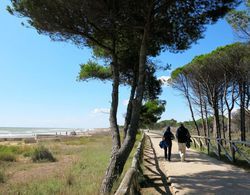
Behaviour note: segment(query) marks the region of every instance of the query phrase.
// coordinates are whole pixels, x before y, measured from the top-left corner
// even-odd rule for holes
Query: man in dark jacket
[[[164,147],[164,153],[165,159],[168,159],[168,161],[171,161],[171,156],[172,140],[174,139],[174,135],[172,133],[170,129],[170,127],[167,127],[166,131],[164,133],[163,138],[168,146],[169,147]]]
[[[183,124],[181,124],[179,128],[178,128],[176,132],[176,136],[178,143],[178,148],[182,163],[184,160],[185,162],[186,150],[186,143],[190,140],[190,136],[189,131],[185,128]]]

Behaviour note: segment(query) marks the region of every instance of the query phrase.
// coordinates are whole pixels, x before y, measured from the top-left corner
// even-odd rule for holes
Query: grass
[[[5,152],[7,152],[12,153],[18,155],[18,154],[22,154],[31,150],[32,148],[31,146],[25,145],[18,145],[14,146],[10,145],[0,145],[0,153]]]
[[[112,143],[110,135],[97,135],[90,137],[86,137],[67,139],[57,142],[47,141],[42,143],[54,154],[57,161],[53,163],[32,163],[32,161],[28,162],[17,162],[8,164],[5,164],[5,171],[8,179],[3,186],[0,185],[0,194],[20,194],[31,195],[36,194],[40,195],[51,194],[68,194],[73,195],[77,194],[92,195],[99,194],[99,190],[101,182],[106,170],[110,157]],[[19,179],[9,173],[14,171],[13,170],[23,171],[28,176]],[[132,158],[135,150],[133,150],[129,159],[124,168],[123,175],[131,165]],[[116,185],[115,184],[114,191],[118,186],[118,185],[122,178],[122,176]],[[29,178],[28,174],[35,176],[35,179]],[[141,135],[137,135],[137,139],[139,140]],[[46,173],[46,169],[52,170]],[[30,154],[26,156],[30,158]],[[137,142],[135,146],[137,148]]]
[[[110,136],[101,136],[103,137],[91,138],[86,137],[78,139],[68,140],[60,142],[54,143],[46,142],[46,147],[50,148],[51,152],[57,154],[58,161],[56,166],[60,166],[60,162],[64,156],[69,156],[74,161],[67,163],[64,167],[62,164],[62,170],[54,174],[46,175],[42,178],[33,181],[27,182],[15,183],[14,185],[8,186],[8,189],[5,189],[6,194],[25,194],[29,195],[36,194],[81,194],[98,194],[99,190],[99,186],[106,169],[109,158],[111,146],[111,140]],[[1,195],[1,189],[0,192]]]
[[[4,171],[1,169],[0,170],[0,183],[4,183],[5,181],[6,180]]]
[[[8,161],[12,162],[16,161],[18,156],[23,155],[24,155],[32,150],[33,149],[29,146],[12,146],[4,145],[0,145],[0,160],[3,161]]]
[[[1,153],[0,156],[0,160],[4,161],[8,161],[12,162],[16,161],[17,158],[16,155],[13,154],[8,152],[4,152],[6,153]]]
[[[35,162],[47,162],[45,161],[51,162],[55,162],[56,160],[56,159],[53,155],[49,150],[49,149],[42,145],[41,145],[34,149],[34,150],[31,155],[31,157],[34,163]]]

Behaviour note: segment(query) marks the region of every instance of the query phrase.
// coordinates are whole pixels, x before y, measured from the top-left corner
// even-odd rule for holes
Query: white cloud
[[[169,86],[169,79],[172,77],[168,76],[162,76],[157,79],[160,80],[163,84],[165,86]]]
[[[129,101],[130,100],[127,99],[123,100],[122,104],[125,106],[127,106],[129,102]]]
[[[100,113],[109,114],[110,110],[111,109],[105,108],[96,108],[91,112],[95,114],[98,113]]]

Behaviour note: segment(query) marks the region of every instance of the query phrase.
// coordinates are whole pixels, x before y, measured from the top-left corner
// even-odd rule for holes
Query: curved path
[[[169,180],[167,181],[171,183],[170,187],[173,194],[233,194],[238,195],[243,194],[250,195],[250,173],[240,168],[225,163],[221,161],[219,161],[204,154],[202,154],[190,149],[187,150],[187,156],[185,162],[181,162],[179,157],[177,147],[177,143],[173,142],[171,162],[165,161],[164,158],[164,154],[163,150],[159,147],[159,143],[161,139],[160,135],[152,133],[146,133],[150,138],[155,152],[156,158],[159,162],[160,169],[165,173]]]

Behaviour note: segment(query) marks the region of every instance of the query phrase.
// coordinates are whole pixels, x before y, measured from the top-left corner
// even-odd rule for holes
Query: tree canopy
[[[202,38],[207,24],[212,24],[222,17],[229,11],[239,4],[240,0],[204,0],[182,1],[176,0],[172,1],[158,0],[109,0],[105,1],[101,0],[75,0],[71,1],[63,0],[11,0],[12,6],[8,8],[9,12],[20,17],[27,18],[28,25],[32,26],[41,34],[50,36],[52,40],[72,42],[79,47],[87,46],[93,49],[98,49],[100,54],[110,59],[110,68],[112,76],[112,96],[110,115],[110,126],[112,134],[113,145],[111,159],[101,187],[101,194],[106,194],[110,192],[114,182],[122,172],[125,163],[132,149],[135,142],[135,138],[139,125],[140,112],[142,103],[144,96],[147,65],[149,57],[155,57],[162,51],[167,49],[174,52],[178,52],[189,48],[191,44]],[[127,118],[129,123],[128,133],[121,145],[119,129],[117,122],[118,99],[121,72],[128,74],[133,72],[133,79],[130,97],[130,103],[128,107],[129,114]],[[94,65],[94,69],[104,78],[106,77],[106,69],[101,69]],[[94,76],[93,70],[86,65],[82,67],[90,72],[82,77],[88,79],[90,73]]]
[[[250,41],[250,0],[245,0],[245,9],[241,10],[233,10],[228,14],[227,19],[228,22],[236,32],[239,36],[239,37],[248,41]]]
[[[166,102],[165,101],[155,100],[151,100],[142,105],[141,109],[140,122],[140,127],[144,128],[148,128],[158,121],[160,119],[162,114],[165,110],[165,106]]]
[[[99,80],[104,81],[110,79],[111,81],[112,75],[110,67],[108,67],[100,66],[97,62],[91,61],[89,61],[85,64],[81,64],[81,69],[78,78],[78,80],[82,80],[85,81],[91,79],[101,79]]]
[[[246,130],[245,117],[247,112],[249,112],[250,92],[249,78],[250,72],[250,49],[249,44],[237,43],[218,48],[210,53],[195,57],[191,62],[184,66],[173,71],[171,79],[171,83],[173,87],[182,92],[191,106],[190,108],[192,113],[193,107],[198,108],[198,113],[202,118],[204,133],[205,135],[209,133],[209,117],[211,113],[214,120],[214,132],[216,136],[225,138],[225,129],[227,129],[229,139],[231,139],[231,120],[232,114],[235,104],[238,104],[240,108],[241,122],[240,126],[241,132],[241,140],[245,142],[246,136]],[[225,109],[226,111],[228,120],[225,119]],[[193,119],[194,123],[196,124],[194,117]],[[226,127],[225,123],[228,123]]]

